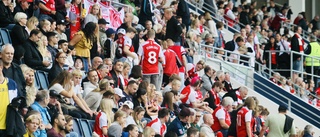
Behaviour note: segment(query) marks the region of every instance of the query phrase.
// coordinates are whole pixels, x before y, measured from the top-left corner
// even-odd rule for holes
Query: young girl
[[[100,107],[101,110],[96,117],[94,127],[94,132],[96,132],[100,137],[107,136],[108,134],[108,128],[113,120],[114,114],[112,110],[113,104],[113,100],[111,99],[107,99],[105,98],[101,100]]]
[[[72,0],[69,13],[70,23],[71,21],[70,28],[70,39],[72,39],[74,34],[80,30],[81,26],[81,19],[80,8],[81,8],[80,6],[81,0]]]

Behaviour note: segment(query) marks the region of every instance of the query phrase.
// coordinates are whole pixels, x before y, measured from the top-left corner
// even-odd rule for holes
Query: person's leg
[[[163,84],[162,86],[165,87],[169,83],[169,76],[167,74],[163,74],[162,76],[163,76],[162,84]],[[161,74],[160,74],[161,75]]]
[[[185,78],[185,74],[183,72],[179,72],[179,76],[181,79],[181,86],[179,91],[180,93],[185,86],[184,84]]]
[[[88,72],[89,70],[88,58],[82,57],[84,69],[85,72]]]
[[[0,129],[0,137],[7,137],[6,132],[6,130],[2,129]]]
[[[155,75],[151,75],[150,83],[154,84],[156,88],[156,91],[159,91],[160,89],[159,84],[159,80],[158,82],[159,78],[159,74],[153,74]]]
[[[148,81],[150,84],[151,75],[143,75],[143,81]]]

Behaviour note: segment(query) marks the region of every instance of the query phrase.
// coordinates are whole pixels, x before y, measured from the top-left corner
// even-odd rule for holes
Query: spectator
[[[106,27],[106,25],[110,23],[108,22],[104,19],[103,18],[98,20],[99,30],[99,34],[100,38],[99,36],[100,42],[99,40],[100,44],[100,45],[104,45],[104,44],[107,39],[106,33],[105,33],[107,25]]]
[[[186,27],[188,29],[191,23],[190,14],[189,7],[185,0],[179,0],[178,6],[178,10],[176,12],[177,16],[181,16],[182,18],[182,22]]]
[[[306,54],[310,56],[320,57],[318,51],[320,47],[319,43],[318,43],[316,38],[313,36],[310,37],[310,42],[306,48],[304,52]],[[320,64],[319,60],[314,58],[306,57],[305,60],[306,72],[312,74],[318,74]],[[312,77],[309,75],[307,75],[307,79],[309,79],[313,78],[314,81],[318,81],[318,78],[316,77]]]
[[[244,5],[243,8],[244,8],[240,14],[239,22],[245,25],[251,25],[252,24],[251,19],[249,16],[250,12],[249,14],[250,7],[248,5]]]
[[[254,101],[253,97],[248,97],[245,101],[243,107],[238,111],[237,115],[238,119],[241,118],[240,121],[237,121],[238,123],[241,122],[241,124],[237,124],[237,136],[253,136],[253,132],[252,131],[253,127],[251,126],[254,126],[250,124],[252,120],[252,112],[255,108],[256,106],[255,99]]]
[[[214,44],[214,48],[215,47],[221,48],[219,47],[225,48],[225,43],[223,34],[222,30],[224,29],[224,24],[222,22],[218,22],[216,25],[217,31],[217,35],[219,36],[217,36]]]
[[[26,29],[28,33],[29,36],[30,34],[30,33],[33,29],[37,29],[39,24],[39,21],[37,17],[33,16],[31,17],[27,20],[26,27]]]
[[[302,37],[301,36],[302,32],[302,28],[298,26],[299,27],[294,27],[294,31],[295,33],[291,40],[291,50],[297,52],[302,53],[303,55],[304,51],[304,47],[305,43]],[[293,57],[293,62],[291,63],[293,63],[292,67],[293,65],[293,70],[298,71],[300,71],[298,72],[293,73],[296,74],[300,72],[302,71],[302,66],[303,68],[302,64],[301,55],[297,54],[294,53],[292,59]]]
[[[74,65],[73,56],[75,52],[75,51],[68,48],[68,41],[64,40],[59,40],[58,43],[58,49],[59,47],[58,51],[61,52],[65,53],[66,57],[66,60],[64,64],[63,63],[64,67],[65,67],[69,69],[70,68]]]
[[[158,79],[160,71],[158,65],[154,65],[157,64],[163,61],[163,57],[164,57],[161,46],[154,42],[155,35],[155,31],[153,30],[149,30],[147,33],[148,40],[142,45],[138,52],[140,60],[141,60],[143,76],[144,80],[145,80],[155,85],[157,90],[161,89],[160,88],[161,83],[159,83]]]
[[[126,62],[124,62],[123,70],[122,74],[124,81],[124,85],[127,86],[129,79],[129,75],[130,71],[131,67],[130,69],[130,64]]]
[[[52,127],[51,123],[50,125],[51,119],[51,118],[46,108],[48,106],[49,100],[49,92],[45,90],[42,90],[37,93],[35,101],[31,106],[32,109],[37,111],[41,113],[42,120],[44,125],[45,125],[45,129],[51,129]]]
[[[124,129],[124,133],[128,132],[126,133],[128,133],[128,137],[138,137],[139,133],[138,128],[135,124],[131,124],[129,125],[125,128]]]
[[[34,114],[29,116],[28,116],[25,121],[26,131],[27,131],[25,135],[24,133],[24,136],[33,136],[38,137],[47,136],[45,129],[43,125],[41,125],[41,121],[40,117],[36,114]],[[40,130],[40,134],[39,136],[35,136],[34,134],[37,130],[39,127],[41,131]]]
[[[62,136],[73,137],[77,137],[78,135],[78,133],[73,131],[73,123],[74,125],[73,121],[73,117],[72,117],[69,115],[64,115],[66,123],[65,129],[60,132],[60,133]]]
[[[279,114],[275,114],[269,115],[264,126],[263,127],[260,133],[259,137],[262,137],[264,134],[267,128],[269,127],[268,136],[288,136],[289,134],[292,135],[297,135],[294,122],[294,119],[286,115],[288,108],[289,107],[285,104],[280,104],[278,110]]]
[[[79,0],[72,0],[71,2],[69,14],[70,22],[70,34],[69,36],[71,40],[76,32],[77,33],[81,28],[81,18],[83,18],[83,15],[81,15],[81,3],[80,5],[81,1]]]
[[[289,38],[288,36],[284,34],[280,40],[280,42],[279,40],[277,44],[279,47],[281,52],[279,54],[277,62],[278,64],[278,68],[281,69],[289,69],[290,67],[290,52],[289,54],[290,48],[290,42],[288,42],[288,38]],[[283,71],[281,72],[280,72],[282,76],[286,77],[290,77],[290,72],[288,71]],[[276,37],[280,37],[280,34],[277,34]]]
[[[38,42],[36,42],[38,46],[37,48],[42,56],[44,58],[42,59],[50,62],[50,65],[47,67],[45,68],[49,70],[52,68],[54,60],[53,61],[52,56],[51,54],[47,48],[48,44],[47,37],[44,35],[43,34]]]
[[[59,114],[59,113],[55,115],[52,118],[52,122],[53,128],[52,128],[47,131],[47,135],[50,137],[50,136],[55,137],[63,137],[61,133],[65,128],[66,127],[66,123],[67,123],[63,114]]]
[[[54,47],[58,44],[58,37],[57,33],[53,32],[49,32],[46,34],[48,41],[47,50],[51,53],[52,59],[53,61],[57,61],[55,59],[55,57],[59,51],[58,50],[58,49]]]
[[[180,35],[182,34],[182,29],[181,25],[173,16],[172,10],[169,8],[168,8],[164,10],[164,16],[166,21],[167,19],[166,34],[166,39],[171,39],[175,44],[176,45],[181,45],[180,41],[181,41]]]
[[[98,87],[98,85],[99,79],[98,74],[96,70],[90,70],[88,73],[87,77],[89,81],[85,82],[83,82],[83,86],[84,90],[83,94],[83,98],[87,98],[85,97],[93,90]]]
[[[203,117],[203,124],[201,125],[200,132],[205,134],[205,135],[209,137],[210,136],[215,136],[215,134],[213,130],[212,131],[211,126],[214,124],[214,120],[212,115],[210,114],[204,114]]]
[[[83,29],[75,34],[73,38],[69,43],[69,45],[74,46],[76,52],[76,56],[78,56],[82,58],[85,72],[89,72],[88,71],[91,66],[90,49],[92,48],[92,44],[93,44],[96,38],[96,32],[98,32],[98,26],[96,23],[90,22],[88,23],[87,23]]]
[[[191,127],[187,129],[187,137],[198,137],[199,135],[199,130],[198,129],[194,127]]]
[[[319,17],[320,19],[319,15],[317,15],[309,22],[311,23],[313,27],[312,26],[312,30],[318,30],[320,28],[319,25],[320,25],[319,22]]]
[[[167,128],[167,131],[170,132],[170,131],[175,133],[179,136],[182,136],[186,134],[187,130],[185,127],[189,119],[189,116],[193,115],[189,108],[185,107],[183,107],[180,112],[179,114],[179,118],[175,118],[169,125]]]
[[[24,64],[22,65],[20,65],[20,67],[22,71],[26,84],[25,91],[26,89],[26,101],[27,107],[30,107],[31,104],[33,104],[36,97],[37,91],[38,93],[38,89],[35,85],[35,70],[34,70],[30,68]]]
[[[205,92],[209,92],[213,89],[212,88],[213,83],[211,79],[212,73],[213,72],[210,66],[208,65],[204,67],[204,74],[201,78],[203,82],[203,86],[201,87],[201,91],[203,96],[207,93]],[[212,108],[210,105],[209,106]]]
[[[121,137],[122,132],[122,128],[123,129],[125,125],[125,121],[126,117],[127,117],[125,112],[120,110],[118,111],[114,114],[114,121],[108,129],[108,136],[119,137]]]
[[[127,118],[126,125],[134,124],[135,125],[138,127],[138,130],[141,134],[144,130],[145,125],[146,127],[146,121],[143,121],[144,116],[146,111],[145,110],[143,107],[138,106],[137,108],[136,106],[132,115],[132,121],[134,122],[129,122],[131,121],[127,119],[130,117]]]
[[[145,25],[144,23],[148,20],[152,21],[154,19],[152,18],[155,14],[154,13],[155,8],[152,3],[152,1],[148,0],[143,0],[141,1],[140,10],[141,8],[139,15],[138,14],[139,22],[137,23],[144,25]],[[154,25],[154,22],[153,23]]]
[[[21,69],[18,65],[11,61],[13,61],[14,48],[10,44],[6,44],[1,47],[1,55],[3,63],[3,69],[2,71],[5,77],[9,78],[15,81],[18,87],[18,96],[22,96],[26,97],[26,91],[25,86],[26,88],[26,82],[23,76],[22,70]]]
[[[136,81],[132,80],[128,82],[128,85],[124,91],[123,89],[123,94],[125,97],[120,100],[120,102],[124,102],[128,100],[129,101],[133,101],[133,96],[137,91],[138,87],[138,83]]]
[[[233,40],[227,42],[224,49],[228,51],[231,51],[232,52],[236,50],[240,47],[238,44],[241,39],[239,38],[240,39],[237,38],[241,35],[238,33],[234,33],[233,38]],[[228,57],[230,54],[231,53],[227,53]],[[238,41],[236,40],[238,39]]]
[[[213,20],[210,13],[209,12],[205,12],[205,16],[204,17],[206,21],[206,26],[208,29],[209,33],[213,35],[213,37],[218,37],[216,25],[215,21],[213,21]],[[205,34],[204,32],[203,34]]]
[[[165,124],[166,123],[169,121],[170,116],[169,109],[163,108],[158,111],[158,118],[153,120],[147,124],[147,127],[151,127],[155,130],[156,134],[161,134],[159,135],[164,136],[167,131],[167,128]]]
[[[224,11],[224,18],[226,19],[229,26],[232,27],[235,25],[235,22],[237,19],[235,15],[232,11],[232,10],[234,6],[233,2],[229,1],[227,5],[226,6],[225,10]]]
[[[218,107],[220,106],[220,101],[219,92],[222,92],[223,88],[223,87],[222,83],[217,81],[218,82],[214,82],[211,87],[213,89],[210,89],[212,90],[205,92],[209,94],[209,96],[207,99],[203,100],[208,103],[208,106],[214,110]]]
[[[313,130],[313,126],[311,125],[306,125],[304,129],[303,137],[312,137],[313,136],[315,132]]]
[[[101,111],[98,114],[95,119],[94,130],[99,136],[106,136],[108,133],[108,126],[109,128],[113,120],[114,115],[112,111],[112,109],[113,101],[110,99],[102,99],[101,102],[100,107]]]
[[[245,87],[241,86],[241,87],[230,92],[230,91],[223,96],[223,98],[227,97],[231,97],[235,102],[234,101],[234,106],[235,104],[239,105],[245,103],[243,102],[245,98],[246,98],[248,93],[248,89]]]
[[[122,75],[123,67],[123,61],[122,63],[119,59],[117,62],[116,60],[113,66],[113,68],[110,73],[115,83],[113,84],[115,84],[114,87],[119,88],[122,90],[124,89],[124,79]]]
[[[51,23],[49,32],[54,32],[56,28],[56,20],[52,19],[48,19],[50,22]]]
[[[56,23],[56,28],[55,33],[56,33],[58,37],[58,41],[63,40],[67,41],[68,39],[67,40],[67,35],[65,34],[67,22],[64,20],[58,20]]]
[[[151,135],[151,137],[156,135],[154,129],[150,127],[145,127],[143,132],[143,136],[148,137],[150,137]]]
[[[228,134],[228,130],[231,123],[230,114],[229,116],[229,111],[232,110],[233,100],[231,97],[227,97],[223,98],[221,105],[215,109],[212,115],[215,122],[216,121],[211,127],[214,132],[220,132],[225,136],[229,135]]]
[[[24,53],[23,52],[23,46],[22,48],[23,43],[27,40],[29,36],[27,30],[25,29],[27,24],[27,16],[26,14],[22,12],[18,12],[14,17],[14,19],[16,23],[12,29],[10,35],[10,36],[12,40],[12,44],[15,48],[16,52],[15,56],[17,56],[16,58],[20,58],[22,57]],[[21,56],[18,56],[19,54]]]
[[[270,37],[270,39],[269,43],[265,46],[263,56],[263,64],[266,64],[267,68],[272,69],[277,69],[277,64],[278,64],[277,60],[279,53],[280,52],[274,52],[278,50],[279,50],[279,45],[278,47],[277,42],[274,37]]]
[[[86,95],[84,99],[89,108],[94,112],[98,112],[98,108],[101,103],[100,103],[102,99],[104,93],[111,89],[110,85],[108,80],[104,79],[102,79],[99,83],[99,87],[90,92]]]
[[[96,70],[97,69],[99,65],[103,64],[103,61],[101,57],[94,57],[92,60],[92,68],[90,69],[95,69]]]
[[[1,117],[3,117],[0,121],[0,134],[4,137],[6,136],[6,121],[7,107],[13,98],[17,97],[18,93],[17,92],[17,86],[15,82],[12,79],[4,77],[3,73],[4,72],[0,71],[0,80],[2,81],[0,85],[1,86],[5,87],[8,90],[5,90],[2,92],[7,94],[7,96],[2,95],[3,99],[2,99],[4,103],[1,106],[3,107],[0,107],[0,112],[4,112],[0,114]],[[0,68],[3,68],[4,64],[2,60],[0,60]]]
[[[97,24],[99,19],[102,18],[101,15],[101,10],[99,4],[96,4],[92,5],[92,7],[89,13],[85,18],[84,21],[83,26],[86,26],[87,23],[92,22]]]
[[[114,55],[115,47],[113,46],[114,42],[115,35],[116,31],[115,33],[114,29],[110,28],[108,28],[105,33],[106,33],[107,37],[107,38],[103,46],[103,54],[105,58],[114,58]],[[112,67],[109,68],[112,69]]]
[[[270,1],[270,5],[267,9],[267,13],[268,11],[270,13],[272,18],[275,17],[277,12],[280,12],[280,8],[275,4],[274,0],[272,0]]]
[[[66,61],[66,57],[67,58],[65,53],[64,52],[60,52],[56,54],[55,61],[53,66],[49,71],[48,77],[49,83],[51,83],[55,77],[61,73],[64,69],[63,67],[64,67]]]
[[[281,12],[278,12],[274,18],[272,22],[270,28],[271,26],[272,30],[279,32],[281,27],[281,23],[284,22],[286,22],[291,21],[287,19],[286,16],[286,15],[288,11],[288,7],[283,7],[281,10]]]
[[[176,53],[172,50],[168,48],[168,43],[165,41],[164,40],[162,47],[163,45],[163,50],[165,51],[163,51],[165,62],[164,60],[165,64],[163,64],[163,81],[162,83],[165,87],[169,82],[169,77],[171,77],[173,75],[178,75],[179,71],[178,69],[178,65],[176,65],[178,60]],[[175,58],[177,59],[172,59]]]
[[[50,90],[49,93],[50,99],[48,105],[47,110],[50,116],[51,117],[52,117],[56,114],[61,113],[59,114],[63,114],[63,110],[62,110],[60,102],[57,100],[61,100],[62,99],[60,95],[57,91],[53,90]],[[67,111],[66,109],[65,112]]]
[[[9,24],[13,24],[14,23],[14,19],[12,13],[9,8],[9,6],[11,2],[8,0],[1,0],[0,3],[0,25],[1,29],[3,27],[8,27]]]

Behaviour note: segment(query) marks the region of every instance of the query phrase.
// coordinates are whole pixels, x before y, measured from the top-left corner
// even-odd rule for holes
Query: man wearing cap
[[[267,137],[282,137],[286,136],[288,137],[290,134],[290,136],[294,136],[297,134],[293,118],[292,118],[285,114],[287,114],[288,106],[285,104],[280,104],[278,110],[279,113],[277,114],[273,114],[269,115],[266,121],[264,126],[263,126],[259,135],[259,137],[263,137],[266,130],[268,127],[269,131]]]
[[[120,110],[121,110],[127,113],[128,117],[133,111],[133,106],[134,106],[132,102],[133,101],[126,101],[121,105]],[[129,123],[131,122],[126,122]],[[129,120],[128,118],[127,120]]]
[[[32,15],[30,15],[28,11],[30,4],[31,2],[32,4],[33,0],[18,0],[18,3],[14,9],[13,15],[14,15],[18,12],[22,12],[26,14],[27,14],[28,18],[32,17]]]
[[[106,20],[102,18],[103,19],[100,19],[98,20],[99,30],[100,41],[99,41],[101,46],[103,46],[105,42],[107,39],[107,37],[105,33],[106,29],[106,24],[109,24]]]
[[[119,88],[114,88],[114,98],[113,96],[114,104],[115,106],[112,108],[119,108],[120,104],[119,106],[119,100],[120,102],[121,98],[126,97],[123,95],[123,91]]]
[[[50,117],[54,117],[52,116],[58,113],[63,114],[63,113],[60,102],[57,100],[62,98],[61,97],[60,94],[56,91],[54,90],[50,90],[49,92],[50,98],[49,103],[47,108],[48,114],[49,112]]]
[[[103,46],[103,54],[105,58],[114,58],[114,54],[115,48],[113,45],[115,36],[115,32],[116,33],[114,29],[110,28],[109,28],[105,31],[107,38]]]
[[[170,131],[174,132],[180,137],[184,136],[186,134],[187,130],[188,121],[190,116],[195,114],[192,113],[194,112],[191,112],[189,108],[185,107],[183,107],[179,113],[178,117],[173,120],[169,125],[167,128],[168,133]]]
[[[67,24],[65,20],[58,20],[56,23],[56,32],[55,30],[56,34],[57,32],[58,40],[66,40],[67,41],[68,40],[66,35],[65,32],[66,26]]]

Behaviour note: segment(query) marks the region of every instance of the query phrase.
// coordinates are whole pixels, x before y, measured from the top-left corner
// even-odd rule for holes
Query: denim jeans
[[[85,57],[81,57],[83,62],[84,70],[86,72],[90,71],[89,70],[88,58]]]
[[[293,62],[293,70],[300,71],[302,71],[302,61],[300,60],[296,60],[294,61]]]

